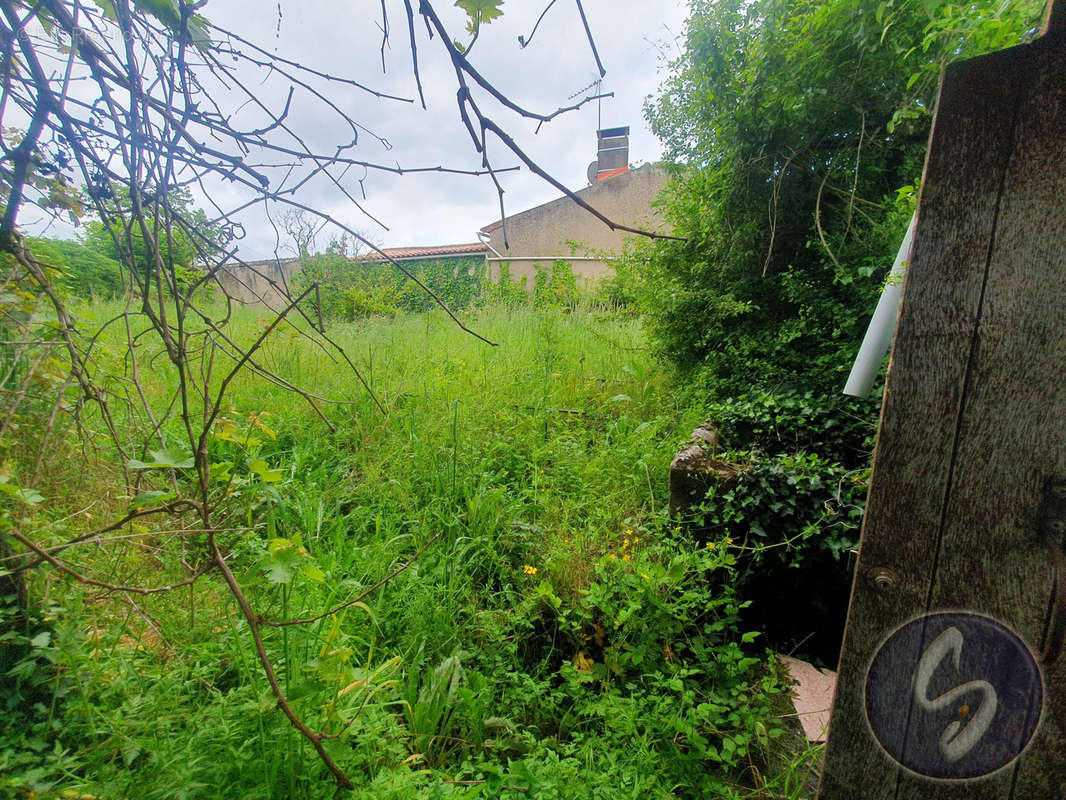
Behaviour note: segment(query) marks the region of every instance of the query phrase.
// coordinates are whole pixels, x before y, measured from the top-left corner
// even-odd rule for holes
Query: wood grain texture
[[[905,772],[884,755],[869,732],[862,707],[866,668],[881,641],[901,623],[929,610],[969,609],[989,614],[1011,626],[1036,648],[1043,643],[1052,575],[1047,549],[1032,534],[1043,479],[1066,471],[1066,50],[1054,31],[1036,43],[954,65],[943,79],[924,177],[917,228],[889,374],[821,788],[821,799],[1057,797],[1066,783],[1061,699],[1066,675],[1058,665],[1046,673],[1061,710],[1048,715],[1034,745],[1017,766],[980,781],[930,783]]]
[[[983,461],[992,474],[1008,474],[999,491],[985,493],[984,507],[958,508],[951,539],[945,537],[944,550],[954,553],[974,546],[964,530],[983,512],[990,525],[981,555],[999,565],[995,591],[987,594],[988,611],[1001,614],[1035,647],[1046,646],[1047,608],[1053,573],[1046,548],[1033,544],[1042,484],[1049,476],[1066,477],[1066,37],[1061,29],[1031,47],[1028,68],[1029,88],[1019,111],[1015,145],[1003,193],[981,332],[982,356],[976,368],[974,401],[963,419],[970,434],[962,460]],[[1061,658],[1044,671],[1049,691],[1044,723],[1031,750],[1018,762],[1013,798],[1061,797],[1066,789],[1066,673]],[[947,562],[942,592],[964,575],[966,565],[956,558]],[[966,476],[973,493],[978,492],[979,465]],[[1007,397],[1008,414],[997,414]]]

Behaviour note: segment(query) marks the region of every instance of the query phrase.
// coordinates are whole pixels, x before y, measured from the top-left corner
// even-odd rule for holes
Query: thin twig
[[[824,230],[821,224],[821,201],[824,189],[829,177],[832,164],[828,169],[820,184],[816,200],[815,217],[816,227],[823,247],[835,266],[839,272],[842,271],[841,265],[830,247],[826,238]]]
[[[126,592],[143,595],[161,594],[194,584],[198,579],[210,569],[210,565],[202,569],[189,578],[176,583],[155,587],[141,587],[110,583],[94,579],[80,573],[72,567],[53,556],[38,546],[16,529],[10,529],[5,533],[33,551],[57,570],[73,578],[80,583],[105,589],[112,592]]]
[[[336,763],[322,745],[324,734],[312,731],[293,710],[281,686],[265,647],[259,627],[259,618],[253,610],[247,598],[227,564],[218,546],[212,532],[209,536],[209,543],[214,560],[238,604],[251,632],[258,657],[277,701],[278,706],[293,725],[312,745],[323,762],[333,775],[335,781],[340,788],[352,789],[353,785],[347,775]]]
[[[318,621],[359,603],[416,563],[429,547],[434,542],[440,537],[439,533],[428,540],[418,552],[407,562],[380,580],[356,597],[328,611],[313,617],[284,621],[274,621],[258,616],[257,621],[261,624],[273,627],[310,624]]]

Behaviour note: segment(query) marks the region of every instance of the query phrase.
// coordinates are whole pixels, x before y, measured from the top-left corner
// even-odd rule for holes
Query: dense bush
[[[837,394],[823,394],[807,391],[792,393],[758,393],[710,403],[707,407],[708,418],[713,421],[725,448],[759,451],[764,454],[775,455],[801,452],[813,454],[827,460],[839,462],[846,470],[865,466],[872,449],[879,398],[852,398]]]
[[[413,280],[391,264],[363,259],[348,259],[347,244],[344,239],[331,243],[324,253],[303,256],[298,270],[291,282],[295,294],[299,294],[315,283],[319,284],[318,300],[324,317],[332,320],[351,321],[376,316],[392,316],[401,312],[424,312],[438,306],[436,301]],[[431,289],[450,309],[459,310],[470,306],[482,296],[485,272],[484,259],[478,256],[408,262],[403,265],[423,284]],[[317,313],[312,296],[307,304],[312,313]]]
[[[797,381],[810,390],[835,391],[840,386],[912,210],[915,182],[920,176],[939,71],[947,61],[1015,43],[1030,31],[1044,4],[1039,0],[982,1],[961,7],[944,2],[879,3],[874,0],[773,0],[713,2],[695,2],[686,30],[684,53],[673,63],[661,94],[645,106],[648,118],[674,163],[674,178],[662,199],[663,211],[685,241],[657,241],[638,248],[652,328],[663,350],[720,398]]]
[[[98,248],[73,240],[49,239],[34,239],[29,242],[30,249],[40,261],[57,270],[57,283],[72,294],[87,300],[116,298],[122,295],[125,289],[123,277],[118,262]]]
[[[661,93],[644,107],[671,163],[672,179],[660,199],[661,210],[682,239],[646,242],[631,249],[619,268],[616,291],[638,297],[659,350],[674,362],[720,434],[723,451],[717,455],[741,468],[735,483],[710,492],[696,516],[702,535],[727,535],[740,546],[742,590],[768,626],[791,609],[771,605],[784,597],[793,611],[813,600],[838,604],[798,620],[826,630],[841,623],[848,579],[843,554],[857,543],[877,402],[844,400],[839,394],[915,204],[939,73],[949,61],[1014,44],[1030,34],[1044,4],[1039,0],[969,3],[861,0],[697,0],[687,23],[683,53],[672,63]],[[835,643],[825,641],[822,652],[835,657]],[[773,643],[791,647],[787,634]]]

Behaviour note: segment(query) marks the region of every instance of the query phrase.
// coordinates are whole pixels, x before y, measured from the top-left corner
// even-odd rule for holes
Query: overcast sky
[[[507,111],[482,94],[476,97],[483,111],[510,132],[525,150],[572,190],[587,185],[586,169],[595,156],[597,127],[631,126],[630,162],[655,161],[661,146],[647,128],[641,108],[646,97],[658,90],[666,59],[676,57],[687,8],[685,0],[584,0],[583,4],[605,69],[603,89],[616,95],[558,118],[535,133],[536,124]],[[360,80],[376,89],[408,98],[417,98],[402,2],[388,1],[390,33],[383,74],[381,62],[380,0],[342,4],[332,0],[281,0],[280,4],[242,0],[212,0],[203,11],[211,22],[305,66]],[[387,231],[356,208],[325,179],[310,183],[297,199],[329,213],[382,246],[429,245],[476,241],[476,230],[498,218],[498,198],[490,179],[465,176],[394,175],[350,169],[343,182],[373,216],[389,227]],[[518,35],[527,36],[549,0],[506,0],[501,18],[484,27],[470,57],[477,69],[518,104],[545,113],[588,95],[598,75],[574,0],[558,0],[547,13],[528,48],[519,48]],[[353,157],[411,167],[443,166],[476,169],[481,164],[457,113],[455,76],[438,40],[428,41],[425,24],[415,28],[428,111],[416,103],[386,102],[344,87],[334,87],[328,96],[375,135],[363,131]],[[315,148],[328,153],[351,136],[319,102],[298,94],[289,117]],[[510,214],[558,197],[558,191],[524,169],[501,177]],[[248,233],[238,253],[244,259],[272,256],[276,246],[274,232],[261,211],[241,216]],[[278,75],[248,75],[261,98],[281,108],[290,83]],[[434,5],[455,38],[465,42],[464,15],[448,0],[438,0]],[[221,184],[211,190],[217,203],[231,207],[240,203],[240,190]],[[489,145],[497,168],[519,163],[499,145]],[[322,232],[315,244],[323,249],[336,230]],[[221,95],[215,99],[224,108],[237,102]],[[235,106],[235,120],[252,112]],[[373,137],[386,138],[391,150]]]

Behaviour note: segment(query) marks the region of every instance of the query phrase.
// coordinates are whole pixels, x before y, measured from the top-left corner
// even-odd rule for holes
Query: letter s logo
[[[973,749],[988,730],[996,713],[998,702],[996,691],[990,682],[982,680],[973,680],[958,686],[933,699],[927,697],[929,684],[937,668],[947,655],[951,654],[955,670],[959,670],[961,652],[964,642],[962,633],[956,627],[949,627],[940,634],[923,653],[914,675],[913,691],[920,708],[928,713],[935,713],[951,706],[960,698],[968,693],[980,690],[982,697],[977,712],[964,727],[962,722],[957,720],[947,725],[939,739],[939,751],[946,761],[953,764]]]

